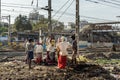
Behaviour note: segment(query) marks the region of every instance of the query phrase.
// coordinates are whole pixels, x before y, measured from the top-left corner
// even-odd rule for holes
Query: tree
[[[0,34],[4,34],[3,33],[8,31],[8,28],[6,27],[0,27]]]
[[[48,31],[48,26],[47,22],[48,24],[48,19],[44,18],[45,19],[42,19],[38,22],[35,24],[33,24],[33,29],[34,31],[38,31],[40,28],[45,31]]]
[[[19,15],[15,20],[15,21],[14,25],[17,31],[32,30],[32,26],[30,22],[27,18],[27,16],[25,16]]]
[[[39,31],[37,30],[41,29],[45,32],[49,31],[48,30],[48,19],[46,18],[42,19],[36,24],[33,24],[33,30],[35,31]],[[57,31],[61,32],[64,28],[64,24],[63,23],[56,20],[52,20],[52,30],[57,32]]]
[[[52,24],[53,28],[52,28],[54,32],[59,32],[63,31],[64,27],[64,24],[63,23],[56,20],[52,20],[53,26]]]

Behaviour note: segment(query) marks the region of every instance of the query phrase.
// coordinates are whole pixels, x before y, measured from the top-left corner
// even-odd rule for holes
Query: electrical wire
[[[62,6],[59,10],[56,11],[56,12],[52,17],[52,18],[56,16],[58,14],[56,13],[60,13],[58,12],[65,7],[63,6],[67,6],[65,5],[71,0],[67,0]]]
[[[13,12],[11,13],[17,13],[25,15],[29,15],[30,12],[24,11],[17,11],[13,9],[14,10],[2,9],[2,11]],[[46,15],[48,14],[43,14]],[[13,15],[14,15],[15,14],[13,14]]]
[[[85,0],[96,4],[102,4],[100,5],[108,6],[114,8],[120,9],[120,7],[115,6],[106,4],[96,1],[90,0]]]
[[[97,20],[108,21],[114,21],[112,20],[104,19],[93,17],[86,16],[82,15],[79,16],[84,18]],[[10,12],[17,12],[15,13],[23,12],[24,14],[27,13],[29,14],[29,12],[23,11],[17,11],[13,10],[15,11],[11,10],[3,9],[2,10]],[[68,15],[72,17],[76,14],[69,13],[67,12],[65,13],[64,14],[68,16]],[[57,14],[64,13],[62,11]]]
[[[112,1],[120,3],[120,1],[116,0],[110,0]]]
[[[30,8],[31,5],[22,4],[10,3],[3,3],[1,4],[10,5],[15,5],[19,6],[17,5],[22,6],[29,6]]]
[[[79,16],[82,17],[92,19],[97,19],[95,20],[99,19],[98,20],[111,21],[115,21],[113,20],[103,19],[99,18],[86,16],[82,15]],[[75,14],[66,12],[67,13],[64,13],[64,14],[68,16],[68,15],[71,16],[75,16]],[[62,13],[64,12],[63,11],[61,11],[57,14]]]
[[[63,12],[58,18],[57,20],[59,20],[65,13],[73,3],[75,0],[73,0],[70,4]]]
[[[13,9],[14,10],[2,9],[2,11],[6,11],[11,12],[22,13],[20,12],[25,13],[29,13],[31,12],[23,11],[17,11]]]
[[[98,1],[106,2],[111,4],[118,5],[120,6],[120,4],[117,4],[120,3],[120,1],[116,0],[107,1],[105,0],[99,0],[97,1],[87,0],[85,1],[90,1],[96,3],[100,3]],[[17,5],[22,6],[31,7],[31,5],[22,4],[10,3],[3,3],[1,4],[12,5]],[[66,3],[67,5],[67,2],[71,1],[69,0],[63,5],[63,8]],[[115,1],[116,3],[114,3]],[[61,6],[61,8],[62,8],[62,7]]]
[[[0,6],[9,7],[20,8],[29,9],[33,9],[34,8],[30,7],[25,6],[27,7],[21,6],[14,6],[6,5],[2,5]]]
[[[54,14],[59,14],[62,13],[58,19],[58,20],[65,14],[65,15],[70,15],[70,16],[72,15],[73,17],[75,14],[72,14],[72,13],[66,13],[67,9],[73,4],[71,3],[70,6],[67,7],[65,10],[65,11],[62,12],[62,11],[60,11],[60,9],[59,10],[57,10],[58,12]],[[100,18],[95,18],[95,17],[88,17],[88,16],[84,16],[82,15],[80,17],[87,18],[87,19],[94,19],[95,20],[113,21],[114,20],[100,19]],[[2,6],[6,6],[6,7],[19,7],[20,8],[32,9],[32,7],[28,7],[26,6],[26,7],[24,7],[22,6],[22,7],[19,6],[8,6],[8,5],[2,5]],[[86,1],[92,1],[93,3],[97,3],[97,4],[100,3],[100,2],[97,1],[96,2],[91,0],[86,0]],[[15,12],[18,13],[19,11],[6,10],[7,11]],[[12,4],[12,5],[22,5],[22,4]],[[23,11],[20,11],[20,12],[23,12]],[[28,11],[27,13],[29,13]],[[70,1],[70,0],[69,0]],[[74,0],[73,1],[74,1]],[[7,3],[6,4],[7,4]],[[104,4],[103,4],[104,5]],[[25,6],[25,5],[24,5]],[[112,6],[111,6],[112,7]],[[62,8],[62,7],[61,7]],[[118,7],[117,7],[118,8]],[[120,9],[120,8],[119,8]],[[5,9],[4,9],[5,10]],[[26,11],[25,11],[26,12]]]
[[[111,4],[118,6],[120,6],[120,4],[111,2],[110,1],[102,0],[97,0],[99,1]]]
[[[82,17],[92,19],[98,20],[109,21],[115,21],[113,20],[103,19],[92,17],[85,16],[81,15],[80,17]]]

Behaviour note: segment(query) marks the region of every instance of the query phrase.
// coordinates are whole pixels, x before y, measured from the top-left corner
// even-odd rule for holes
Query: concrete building
[[[80,29],[84,27],[84,26],[88,24],[88,21],[84,20],[80,21],[80,22],[79,26],[80,24]]]
[[[70,30],[75,28],[75,23],[73,22],[69,22],[66,24],[65,25],[64,29],[66,30]]]
[[[36,23],[40,20],[43,19],[44,19],[44,15],[40,15],[39,12],[33,12],[29,14],[29,18],[31,22]]]

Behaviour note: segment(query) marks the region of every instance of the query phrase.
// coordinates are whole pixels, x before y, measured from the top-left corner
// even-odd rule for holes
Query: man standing
[[[74,35],[70,38],[72,38],[72,47],[73,51],[72,58],[72,63],[74,64],[78,63],[76,61],[77,49],[77,41],[75,39],[75,35]]]
[[[33,59],[33,55],[34,45],[32,44],[33,40],[31,39],[30,38],[27,44],[26,43],[27,55],[27,62],[29,66],[29,69],[31,69],[31,60]]]
[[[59,55],[58,58],[58,68],[61,69],[65,69],[67,58],[68,53],[67,49],[72,47],[70,43],[67,42],[64,36],[61,37],[61,42],[56,46],[59,53],[57,54]]]

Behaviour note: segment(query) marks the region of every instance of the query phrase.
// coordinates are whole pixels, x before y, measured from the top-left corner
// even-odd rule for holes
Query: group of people
[[[46,57],[43,58],[44,50],[44,46],[42,41],[38,42],[35,44],[33,44],[33,39],[29,39],[29,40],[25,42],[25,46],[26,58],[26,62],[29,66],[29,69],[31,69],[31,62],[33,61],[37,64],[39,64],[44,63],[48,65],[55,64],[57,63],[59,65],[57,65],[59,69],[65,69],[67,61],[68,50],[70,47],[73,51],[72,62],[75,62],[76,63],[75,57],[77,53],[77,44],[75,38],[75,36],[73,36],[71,37],[73,41],[71,42],[73,43],[69,43],[66,38],[67,37],[61,36],[63,37],[58,38],[58,40],[56,43],[55,40],[51,38],[51,39],[49,38],[46,42]],[[35,54],[36,58],[34,60],[34,56]],[[56,56],[57,54],[57,61],[56,59],[55,55]]]

